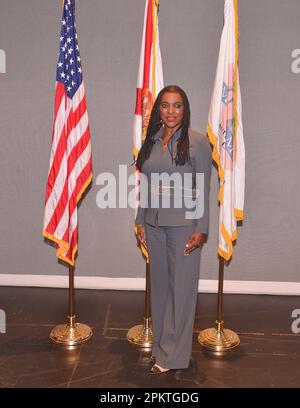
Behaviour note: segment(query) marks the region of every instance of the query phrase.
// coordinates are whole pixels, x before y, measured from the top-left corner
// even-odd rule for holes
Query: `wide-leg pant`
[[[152,355],[156,357],[156,362],[163,367],[173,369],[187,368],[189,366],[192,349],[193,331],[200,266],[201,247],[192,251],[189,256],[184,256],[184,249],[190,235],[194,230],[194,226],[178,226],[174,227],[162,226],[153,226],[146,224],[145,228],[147,245],[149,254],[151,282],[151,299],[152,325],[154,341],[152,351]]]

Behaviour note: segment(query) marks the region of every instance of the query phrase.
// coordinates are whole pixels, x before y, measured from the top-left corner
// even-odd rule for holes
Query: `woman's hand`
[[[184,252],[184,256],[188,256],[192,250],[193,250],[203,245],[207,240],[207,234],[202,233],[198,232],[193,232],[190,236],[185,247]]]
[[[137,225],[137,238],[140,244],[142,244],[147,250],[146,238],[145,229],[144,225]]]

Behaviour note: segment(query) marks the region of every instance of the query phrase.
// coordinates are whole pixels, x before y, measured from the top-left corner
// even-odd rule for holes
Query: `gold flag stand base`
[[[150,270],[149,261],[146,264],[146,287],[144,323],[143,325],[136,325],[130,328],[127,333],[127,341],[131,344],[135,345],[147,351],[152,348],[153,342],[153,337],[151,321],[151,316],[150,309],[151,311],[150,300]]]
[[[63,324],[55,326],[52,330],[50,334],[50,338],[54,343],[66,346],[74,346],[85,343],[91,338],[93,333],[90,327],[84,324],[76,323],[76,318],[74,304],[75,306],[74,293],[74,266],[69,265],[69,308],[68,319],[67,324]]]
[[[216,321],[216,327],[206,329],[200,332],[198,336],[198,341],[202,346],[210,351],[218,353],[222,353],[233,349],[239,346],[240,342],[239,336],[236,333],[229,329],[224,329],[224,322],[222,321],[220,322]]]
[[[153,342],[153,338],[151,324],[151,318],[144,318],[144,325],[137,325],[132,327],[127,333],[127,338],[128,342],[137,346],[143,348],[147,349],[152,347]]]
[[[50,335],[50,339],[55,343],[68,346],[72,346],[82,344],[86,342],[91,338],[93,334],[92,329],[88,326],[84,324],[78,323],[77,324],[75,320],[76,316],[74,315],[68,317],[68,323],[55,326],[52,330]]]

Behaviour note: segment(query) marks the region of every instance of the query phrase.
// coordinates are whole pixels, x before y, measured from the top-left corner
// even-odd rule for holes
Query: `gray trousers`
[[[153,341],[152,355],[156,357],[156,362],[163,367],[173,369],[187,368],[189,366],[192,349],[193,331],[197,294],[200,264],[201,247],[192,251],[189,256],[184,256],[184,248],[190,235],[194,230],[194,226],[152,226],[146,223],[145,227],[147,244],[149,255],[151,283],[151,298]]]

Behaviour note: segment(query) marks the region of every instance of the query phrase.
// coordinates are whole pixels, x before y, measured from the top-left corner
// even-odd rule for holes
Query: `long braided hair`
[[[181,88],[176,85],[170,85],[163,88],[158,95],[153,106],[147,131],[144,143],[140,149],[138,155],[136,162],[136,167],[141,171],[144,162],[149,158],[154,142],[154,135],[160,130],[162,123],[160,116],[160,106],[162,97],[166,92],[173,93],[179,93],[182,97],[184,108],[184,114],[181,128],[182,130],[181,135],[177,142],[177,153],[175,159],[176,165],[184,165],[187,161],[190,165],[191,163],[189,152],[189,143],[188,130],[190,126],[190,108],[188,99],[186,93]]]

